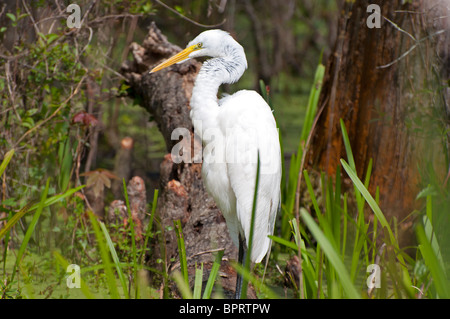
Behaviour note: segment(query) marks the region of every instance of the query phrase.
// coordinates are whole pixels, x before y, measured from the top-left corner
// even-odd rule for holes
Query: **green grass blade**
[[[184,237],[180,220],[173,221],[176,234],[178,249],[180,261],[180,267],[181,273],[184,279],[185,283],[189,286],[189,281],[187,264],[186,253],[184,238]]]
[[[26,205],[15,214],[9,220],[5,226],[0,230],[0,239],[2,239],[6,234],[25,214],[34,210],[38,208],[42,203],[33,204],[35,203],[30,203]],[[63,194],[56,195],[46,199],[43,204],[43,208],[47,207],[71,195],[84,187],[84,185],[73,189],[69,190]]]
[[[136,239],[134,221],[132,217],[132,214],[130,206],[125,179],[123,179],[124,196],[125,198],[128,213],[128,217],[131,236],[132,246],[132,250],[133,270],[133,274],[135,290],[135,298],[138,299],[139,295],[139,291],[137,283],[138,278],[137,269],[137,256]]]
[[[247,283],[251,282],[254,287],[263,294],[265,295],[265,298],[272,299],[280,299],[280,296],[279,296],[272,290],[263,283],[262,283],[260,279],[252,275],[250,271],[243,266],[238,263],[233,263],[233,267],[241,274],[242,274],[243,278]]]
[[[295,242],[297,246],[300,250],[300,254],[298,254],[299,261],[300,265],[299,270],[300,270],[299,279],[299,284],[297,288],[299,297],[304,300],[305,296],[304,282],[303,277],[304,277],[303,270],[303,256],[306,251],[304,244],[301,238],[300,228],[299,226],[299,222],[300,221],[295,218],[290,221],[291,228],[293,229],[293,234]],[[294,285],[297,285],[296,281]]]
[[[373,244],[372,253],[372,262],[370,263],[375,263],[375,260],[377,252],[377,246],[376,248],[377,243],[378,233],[378,220],[376,215],[374,215],[373,226],[373,233],[372,240]],[[376,194],[375,199],[376,203],[379,204],[379,187],[377,186],[376,190]]]
[[[375,200],[360,180],[356,174],[355,170],[350,167],[345,160],[341,159],[341,163],[348,175],[351,179],[356,188],[357,188],[371,208],[375,215],[377,216],[378,220],[383,227],[385,227],[388,232],[390,239],[392,243],[396,242],[394,235],[389,224],[381,210]]]
[[[5,280],[6,278],[6,266],[8,249],[9,245],[10,233],[11,232],[7,231],[4,236],[3,243],[4,248],[3,253],[3,275],[2,280]],[[9,220],[12,216],[12,212],[11,211],[8,215]]]
[[[112,266],[109,251],[104,241],[104,238],[100,229],[99,224],[96,216],[92,212],[88,212],[89,216],[97,241],[100,253],[104,267],[104,270],[109,290],[112,299],[119,299],[120,297],[117,287],[116,282],[116,278],[112,269]]]
[[[319,207],[318,202],[315,195],[307,170],[304,170],[303,172],[306,185],[310,196],[311,196],[311,200],[315,211],[317,215],[321,215],[321,211]]]
[[[432,225],[428,217],[428,215],[424,216],[423,217],[423,225],[426,236],[430,244],[433,249],[435,255],[440,263],[442,268],[445,268],[445,264],[442,256],[440,247],[438,242]],[[431,197],[429,201],[431,204]],[[429,215],[431,216],[431,211]]]
[[[172,276],[184,300],[185,299],[193,299],[192,291],[191,290],[188,283],[186,282],[184,277],[179,271],[175,271]]]
[[[269,235],[268,237],[274,242],[276,242],[287,247],[296,251],[298,251],[298,246],[294,243],[283,238],[277,237],[278,236]]]
[[[71,174],[71,169],[73,162],[73,158],[71,152],[70,138],[63,142],[59,142],[58,158],[60,165],[60,171],[58,177],[58,183],[60,191],[65,191],[69,185]]]
[[[432,210],[433,210],[432,197],[431,195],[427,195],[426,198],[426,215],[429,220],[430,224],[433,225],[433,221]]]
[[[29,207],[30,207],[32,203],[30,203],[26,205],[11,217],[6,224],[6,225],[1,228],[3,229],[0,229],[0,239],[2,239],[17,222],[29,211]]]
[[[201,263],[201,268],[198,268],[196,267],[194,284],[193,299],[201,299],[201,295],[203,278],[203,263]]]
[[[290,232],[289,221],[294,217],[293,214],[295,202],[295,197],[297,185],[298,171],[301,163],[302,153],[292,154],[289,169],[287,173],[287,178],[288,178],[286,187],[285,194],[282,198],[285,200],[282,206],[284,212],[282,215],[282,233],[286,239],[290,236]],[[299,152],[303,152],[301,148]]]
[[[342,257],[344,258],[346,252],[347,238],[348,218],[348,194],[346,193],[344,193],[343,206],[343,221],[342,240]]]
[[[155,189],[154,191],[154,195],[152,205],[150,220],[147,226],[144,242],[143,247],[141,254],[139,258],[141,264],[145,263],[144,262],[144,259],[145,253],[148,243],[149,238],[152,232],[152,227],[155,215],[157,205],[159,189]]]
[[[328,259],[330,263],[336,271],[336,273],[340,280],[342,287],[348,298],[357,299],[361,298],[355,287],[353,286],[346,268],[345,268],[344,264],[340,258],[338,253],[325,235],[321,230],[314,220],[303,207],[300,212],[302,218],[314,237],[320,245],[324,253]]]
[[[16,272],[16,270],[20,263],[23,255],[37,223],[42,212],[44,207],[44,203],[47,197],[49,186],[49,179],[47,179],[46,185],[41,197],[38,208],[34,215],[20,246],[19,251],[17,255],[16,260],[12,274],[11,281],[12,283]]]
[[[440,298],[449,299],[450,297],[450,284],[444,270],[441,265],[427,237],[423,225],[419,224],[416,229],[416,233],[420,244],[419,248],[422,255],[425,263],[429,269],[431,273],[433,279],[433,283]]]
[[[259,185],[260,167],[260,155],[258,150],[257,163],[255,183],[255,188],[254,192],[252,209],[251,218],[250,229],[246,259],[244,262],[244,269],[248,272],[250,272],[251,262],[251,255],[252,251],[253,241],[255,218],[257,203],[257,198]],[[245,299],[247,298],[247,294],[248,280],[243,276],[243,284],[241,294],[241,298]]]
[[[290,222],[290,223],[295,241],[295,243],[286,240],[275,236],[269,236],[275,241],[287,247],[293,249],[297,254],[299,246],[301,249],[301,260],[302,276],[304,277],[303,284],[303,293],[305,298],[308,298],[308,296],[316,296],[317,292],[317,284],[314,267],[311,262],[312,256],[307,250],[304,242],[301,236],[301,232],[298,226],[297,220],[294,217]],[[301,291],[299,291],[299,297],[303,297]],[[300,290],[302,286],[298,287],[295,287],[296,290]],[[296,286],[297,282],[292,282]]]
[[[317,111],[319,98],[322,85],[325,68],[319,61],[316,71],[313,83],[310,92],[308,103],[306,107],[306,112],[299,143],[297,149],[297,153],[292,154],[289,169],[287,172],[282,160],[282,208],[281,233],[283,238],[289,238],[290,232],[289,221],[293,218],[296,195],[304,148],[314,123],[314,121]]]
[[[6,168],[13,156],[16,150],[12,149],[6,153],[2,162],[0,165],[0,177],[2,176]]]
[[[221,251],[218,251],[213,265],[211,269],[210,273],[203,295],[203,299],[210,299],[213,287],[214,287],[215,281],[220,268],[221,263],[223,255],[224,255],[224,250],[219,250]]]
[[[343,137],[344,143],[345,148],[348,160],[348,162],[351,168],[355,171],[356,171],[356,167],[352,151],[351,146],[346,128],[344,121],[341,119],[340,118],[340,123]]]
[[[106,243],[108,247],[115,266],[118,275],[126,298],[128,299],[130,298],[125,276],[122,269],[121,264],[114,246],[108,231],[104,223],[103,222],[99,222],[100,227],[106,240]]]
[[[379,224],[387,230],[390,242],[394,246],[396,251],[399,252],[400,251],[397,240],[393,233],[389,224],[381,210],[376,201],[372,196],[367,189],[363,184],[358,177],[356,173],[349,165],[345,160],[341,159],[341,163],[354,184],[369,205],[376,216]],[[414,296],[411,279],[404,259],[400,252],[396,256],[403,270],[403,283],[406,290],[409,296]]]
[[[322,86],[324,74],[325,74],[325,66],[320,63],[319,64],[316,69],[314,80],[314,82],[310,91],[310,94],[306,111],[305,118],[301,134],[300,141],[306,141],[311,130],[317,110],[318,102]]]
[[[333,193],[332,182],[330,179],[331,187],[331,194],[335,196],[332,198],[333,224],[333,232],[335,236],[335,240],[340,248],[341,242],[341,229],[342,227],[341,222],[342,218],[341,197],[341,168],[339,165],[336,171],[335,184],[335,188]]]
[[[326,188],[325,186],[326,191],[325,196],[327,212],[326,211],[328,223],[330,224],[330,230],[333,236],[333,240],[337,249],[340,250],[340,243],[341,211],[337,207],[335,203],[335,196],[333,188],[333,182],[331,178],[327,178],[326,183]]]
[[[81,185],[81,186],[74,188],[70,189],[62,194],[55,195],[49,198],[48,197],[45,203],[44,207],[50,206],[56,203],[77,192],[83,188],[85,187],[85,185]],[[35,204],[30,207],[27,212],[30,212],[36,209],[39,205],[39,203],[37,204]]]
[[[332,227],[329,223],[333,221],[329,217],[330,212],[331,208],[327,207],[324,214],[320,211],[316,197],[313,190],[312,185],[310,181],[309,176],[306,170],[304,170],[305,181],[307,185],[308,192],[310,196],[313,203],[314,209],[315,209],[317,218],[320,226],[329,240],[333,247],[338,248],[337,244],[334,238]],[[324,176],[322,173],[321,178],[321,183],[323,187],[322,193],[326,196],[327,192],[328,194]]]
[[[340,118],[340,122],[343,139],[346,152],[348,160],[349,165],[356,173],[356,166],[353,155],[349,138],[344,121]],[[360,193],[356,187],[355,188],[355,195],[357,203],[358,211],[361,214],[363,214],[364,201],[363,200]]]
[[[373,162],[372,157],[369,161],[369,163],[367,169],[365,178],[364,185],[366,188],[369,188],[370,179],[373,165]]]

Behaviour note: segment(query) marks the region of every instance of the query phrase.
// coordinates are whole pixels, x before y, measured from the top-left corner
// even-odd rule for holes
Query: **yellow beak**
[[[172,65],[176,63],[181,62],[187,59],[188,58],[190,53],[199,49],[198,45],[193,45],[189,47],[188,47],[177,54],[173,56],[167,60],[153,68],[149,73],[153,73]]]

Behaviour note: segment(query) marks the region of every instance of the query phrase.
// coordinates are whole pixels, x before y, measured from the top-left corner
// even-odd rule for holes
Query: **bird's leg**
[[[247,250],[244,238],[243,240],[241,234],[239,234],[239,240],[238,257],[238,261],[240,265],[244,266],[245,260],[246,260]],[[241,297],[242,288],[243,284],[243,279],[242,275],[238,272],[237,275],[236,286],[235,295],[235,299],[240,299]]]

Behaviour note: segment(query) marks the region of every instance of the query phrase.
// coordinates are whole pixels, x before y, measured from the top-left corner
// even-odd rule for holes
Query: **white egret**
[[[174,64],[193,58],[206,56],[211,58],[203,63],[195,82],[190,103],[191,111],[190,115],[196,131],[202,133],[203,151],[202,177],[207,191],[212,196],[225,218],[232,241],[239,247],[239,262],[243,265],[249,243],[249,237],[257,168],[258,151],[260,155],[260,171],[254,223],[254,230],[250,258],[252,262],[259,263],[270,249],[271,241],[267,236],[272,234],[276,215],[280,205],[281,155],[277,126],[270,107],[256,91],[242,90],[219,100],[217,95],[220,84],[236,82],[242,75],[247,67],[247,62],[243,47],[226,32],[221,30],[209,30],[203,32],[190,42],[185,49],[154,68],[150,72],[155,72]],[[239,274],[237,278],[235,297],[240,298],[242,286],[242,278]],[[213,138],[208,131],[214,130]]]

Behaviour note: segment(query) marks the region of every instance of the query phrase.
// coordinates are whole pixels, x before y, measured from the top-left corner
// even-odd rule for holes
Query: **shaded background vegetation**
[[[330,0],[289,0],[285,1],[267,0],[155,1],[93,0],[75,1],[81,7],[82,27],[70,29],[66,26],[67,6],[74,1],[50,0],[44,1],[8,0],[0,4],[0,158],[4,158],[9,150],[14,149],[15,154],[1,178],[0,201],[0,222],[4,225],[9,218],[27,204],[39,202],[49,178],[48,197],[53,196],[82,185],[88,185],[69,200],[45,209],[29,242],[27,254],[18,273],[25,286],[8,281],[16,250],[20,247],[32,217],[26,215],[2,240],[2,297],[21,297],[27,283],[33,283],[34,294],[43,297],[81,297],[79,291],[56,288],[66,274],[62,268],[48,279],[49,269],[58,268],[51,252],[56,250],[73,263],[94,265],[100,260],[86,208],[92,210],[102,219],[108,218],[110,205],[117,199],[124,199],[121,177],[128,181],[133,175],[144,179],[148,205],[144,209],[148,223],[154,190],[158,188],[160,164],[167,152],[164,140],[151,116],[139,105],[141,100],[128,98],[129,88],[119,70],[125,61],[131,61],[130,44],[143,42],[150,24],[153,20],[171,42],[181,47],[203,30],[217,27],[228,31],[244,46],[250,67],[238,83],[222,88],[225,93],[245,88],[268,90],[283,140],[284,154],[287,168],[293,153],[297,151],[309,96],[317,65],[332,55],[337,36],[338,19],[345,2]],[[111,223],[110,232],[123,263],[132,263],[132,248],[145,253],[146,246],[138,242],[134,244],[123,233],[129,231],[123,219],[117,224]],[[102,290],[108,278],[93,265],[89,270],[94,276],[95,288]],[[412,263],[419,282],[425,288],[426,267],[421,263]],[[318,192],[324,206],[327,191],[316,185]],[[281,288],[284,279],[274,270],[275,284]],[[421,195],[425,198],[436,191],[430,188]],[[287,268],[296,269],[295,260],[287,262]],[[162,297],[163,291],[154,290],[152,297]],[[372,262],[376,255],[374,247],[364,247],[372,250]],[[162,283],[158,281],[151,284],[156,287]],[[318,261],[323,259],[317,250]],[[315,240],[306,244],[314,246]],[[357,269],[351,275],[356,277]]]
[[[131,100],[119,97],[126,89],[118,72],[123,61],[130,57],[128,46],[132,42],[140,43],[146,34],[150,21],[155,21],[171,42],[183,47],[189,40],[209,26],[215,25],[228,31],[244,45],[249,61],[249,69],[236,87],[227,89],[252,88],[259,90],[260,78],[270,87],[274,107],[278,109],[279,122],[286,141],[286,152],[291,153],[296,149],[302,122],[302,118],[313,75],[321,54],[328,55],[335,36],[336,13],[337,5],[335,1],[177,1],[80,1],[83,28],[69,30],[65,25],[67,1],[6,1],[2,7],[1,23],[2,51],[2,75],[0,86],[2,94],[2,129],[0,139],[3,153],[12,147],[20,146],[13,165],[17,165],[16,175],[4,178],[14,178],[18,185],[8,183],[7,198],[15,191],[22,194],[36,190],[36,181],[44,181],[46,176],[65,178],[67,165],[78,164],[74,173],[83,173],[97,168],[114,169],[114,159],[122,138],[129,136],[134,139],[132,175],[143,176],[148,184],[148,190],[152,195],[160,160],[165,152],[159,133],[147,114]],[[84,110],[100,121],[90,128],[73,125],[73,115]],[[67,146],[75,163],[65,163],[57,151]],[[90,143],[88,148],[82,146],[76,154],[80,139]]]
[[[116,181],[113,174],[122,170],[116,166],[122,156],[131,160],[126,162],[125,177],[140,176],[145,180],[148,198],[152,198],[154,189],[158,188],[159,165],[166,151],[163,139],[150,115],[134,101],[126,96],[127,87],[118,71],[125,60],[130,59],[129,46],[133,41],[139,43],[144,39],[151,21],[155,21],[171,42],[183,47],[190,39],[207,28],[215,27],[227,30],[244,46],[249,62],[249,69],[239,83],[223,90],[230,91],[245,88],[260,88],[259,81],[263,80],[268,85],[285,143],[286,158],[296,150],[311,81],[320,56],[327,56],[336,35],[333,27],[336,22],[337,3],[331,0],[315,1],[121,1],[77,1],[82,13],[82,29],[69,29],[66,25],[68,1],[41,1],[5,1],[0,7],[0,128],[0,159],[11,149],[15,149],[14,157],[2,178],[1,199],[3,223],[11,212],[40,197],[46,180],[50,178],[49,196],[63,192],[72,187],[88,183],[91,187],[84,190],[66,206],[54,207],[42,216],[30,245],[32,251],[47,254],[54,248],[61,250],[76,263],[89,258],[89,248],[92,244],[83,214],[85,205],[89,206],[100,216],[104,215],[106,206],[116,199],[123,198],[121,181]],[[14,228],[8,244],[12,247],[20,245],[22,230]],[[121,139],[131,136],[133,143],[128,155],[121,154]],[[21,228],[26,229],[28,219],[22,219]]]

